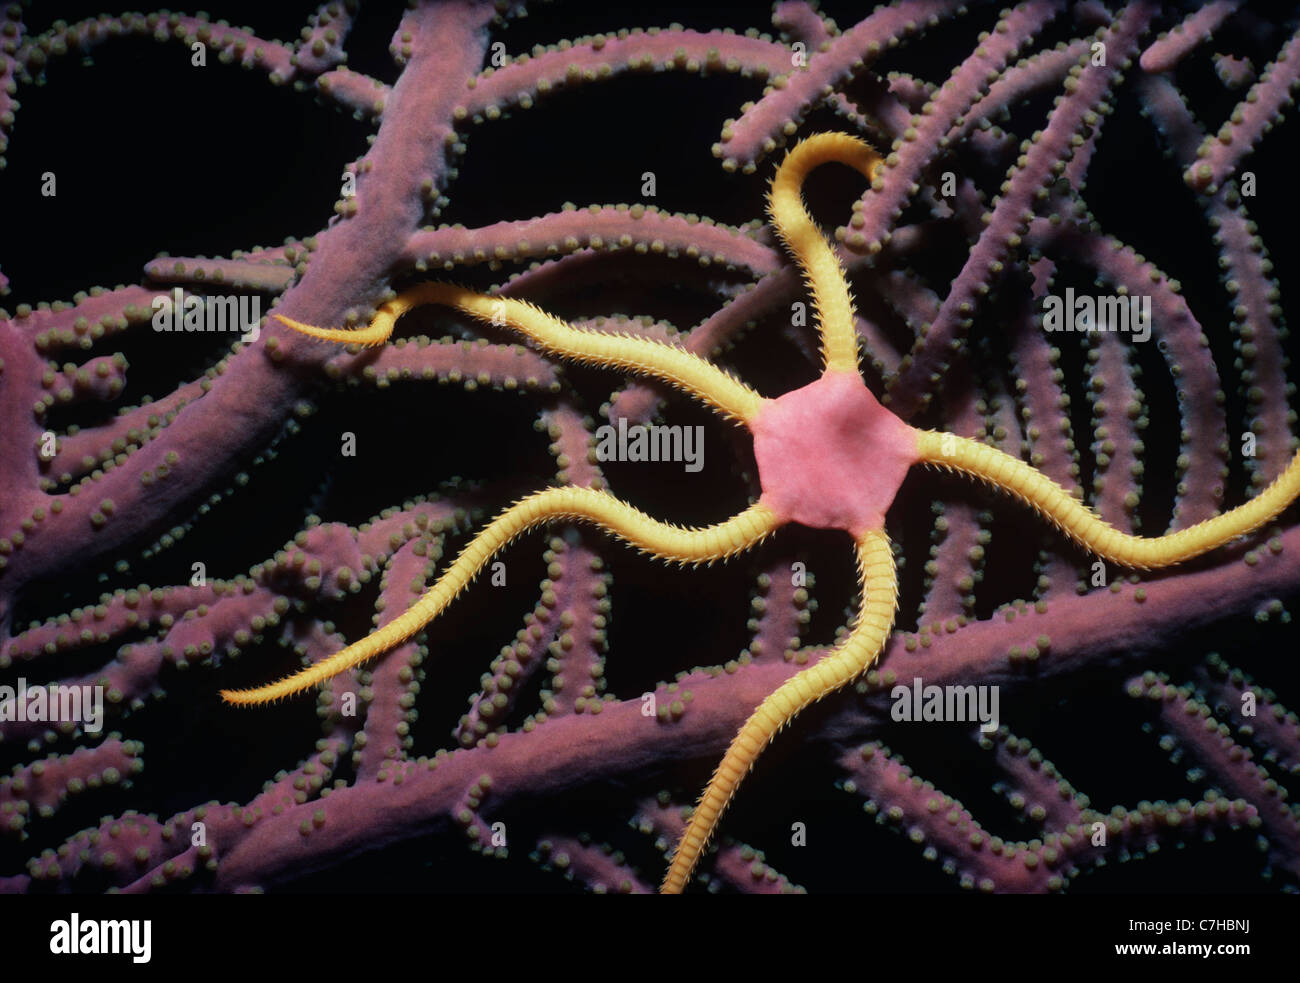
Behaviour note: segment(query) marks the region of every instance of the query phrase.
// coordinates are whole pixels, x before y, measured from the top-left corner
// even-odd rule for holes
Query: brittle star
[[[376,345],[388,340],[400,315],[421,304],[444,305],[520,332],[546,353],[647,375],[673,384],[751,430],[762,492],[757,502],[725,522],[702,528],[682,528],[653,519],[606,492],[574,486],[541,490],[506,509],[464,549],[436,583],[408,610],[377,631],[294,675],[253,690],[221,692],[230,704],[262,704],[303,691],[391,649],[419,632],[451,602],[495,553],[515,537],[541,523],[562,519],[588,521],[663,561],[712,563],[753,547],[786,523],[846,531],[855,543],[861,604],[849,632],[819,661],[794,675],[760,702],[734,738],[699,800],[662,881],[663,894],[683,891],[742,780],[771,739],[803,709],[858,678],[875,662],[890,635],[897,607],[897,571],[883,519],[910,467],[920,463],[965,473],[1009,493],[1057,525],[1065,535],[1100,558],[1128,568],[1151,569],[1175,564],[1215,548],[1277,516],[1300,492],[1300,453],[1276,481],[1249,503],[1181,531],[1152,538],[1133,537],[1110,526],[1058,484],[1021,460],[985,444],[949,433],[914,429],[877,402],[859,373],[854,308],[842,266],[802,203],[802,184],[810,171],[826,162],[846,163],[873,181],[884,162],[871,146],[847,134],[823,133],[806,139],[790,151],[774,176],[768,202],[774,227],[803,270],[812,291],[824,370],[817,381],[773,399],[765,398],[722,369],[685,350],[648,339],[577,329],[524,301],[478,294],[451,284],[421,284],[382,306],[370,326],[359,330],[322,329],[277,315],[288,327],[327,341]]]

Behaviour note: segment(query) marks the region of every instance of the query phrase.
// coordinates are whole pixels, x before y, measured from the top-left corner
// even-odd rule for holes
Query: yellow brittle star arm
[[[775,175],[769,196],[769,211],[778,234],[796,258],[811,286],[822,342],[824,364],[827,371],[857,371],[858,351],[853,305],[843,269],[824,236],[804,207],[801,188],[809,172],[824,163],[839,162],[852,167],[872,181],[883,162],[881,156],[862,140],[842,133],[823,133],[809,137],[790,151]]]
[[[417,633],[452,602],[494,554],[516,536],[541,523],[558,519],[575,519],[591,522],[661,560],[696,564],[721,559],[754,546],[781,525],[775,515],[760,503],[721,523],[703,528],[682,528],[653,519],[605,492],[576,487],[563,487],[535,493],[514,504],[480,532],[430,589],[408,610],[378,630],[329,657],[289,677],[256,689],[220,693],[226,702],[241,705],[263,704],[307,690],[347,669],[391,649]]]
[[[409,290],[382,306],[370,326],[356,331],[320,328],[277,315],[278,319],[294,330],[323,340],[368,345],[381,344],[390,337],[397,319],[413,307],[429,304],[446,305],[498,326],[508,327],[528,337],[544,351],[586,363],[615,368],[659,378],[699,398],[729,417],[748,424],[765,401],[759,394],[717,366],[686,350],[648,339],[578,329],[524,301],[476,293],[453,284],[424,283]]]
[[[857,620],[847,637],[821,660],[792,677],[761,702],[737,734],[705,790],[676,849],[661,888],[661,893],[682,893],[737,788],[774,735],[804,708],[841,688],[868,669],[881,652],[891,630],[897,606],[897,576],[890,543],[882,529],[863,533],[856,546],[863,602]]]
[[[1294,457],[1283,474],[1251,501],[1218,516],[1170,534],[1149,538],[1130,535],[1113,528],[1054,481],[1022,461],[986,444],[949,434],[921,430],[917,438],[922,462],[958,470],[1005,490],[1055,523],[1066,535],[1097,556],[1123,566],[1149,570],[1172,565],[1203,554],[1253,530],[1278,515],[1300,494],[1300,453]]]

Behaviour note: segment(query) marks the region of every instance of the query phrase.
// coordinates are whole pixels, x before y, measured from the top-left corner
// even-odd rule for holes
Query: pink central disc
[[[782,519],[815,528],[843,529],[856,537],[865,531],[883,528],[884,517],[910,467],[919,459],[915,431],[876,401],[857,372],[830,372],[815,382],[766,403],[751,425],[762,491],[761,502]]]

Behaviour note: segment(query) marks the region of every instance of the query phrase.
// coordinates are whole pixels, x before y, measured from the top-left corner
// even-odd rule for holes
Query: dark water
[[[129,37],[94,49],[92,66],[71,55],[51,62],[44,86],[25,86],[0,181],[0,269],[12,284],[3,306],[71,298],[78,289],[138,282],[155,254],[216,256],[313,234],[329,221],[344,167],[364,152],[371,125],[255,73],[215,63],[191,70],[183,45]],[[14,597],[14,628],[88,603],[118,587],[185,583],[195,555],[217,576],[233,576],[274,554],[313,514],[352,525],[459,476],[501,490],[500,507],[554,478],[545,438],[532,427],[541,404],[513,394],[408,383],[382,390],[333,388],[321,380],[312,421],[172,549],[150,549],[176,517],[114,555],[92,555]],[[656,173],[658,207],[738,225],[763,217],[763,196],[779,152],[750,175],[727,175],[708,151],[723,123],[763,90],[755,78],[659,73],[614,77],[474,128],[440,221],[476,226],[546,214],[565,204],[637,202],[644,171]],[[1123,694],[1123,680],[1148,668],[1187,683],[1212,651],[1295,707],[1300,697],[1290,617],[1259,621],[1249,613],[1219,620],[1190,639],[1149,638],[1139,659],[1127,653],[1019,688],[1003,701],[1003,722],[1033,743],[1096,808],[1202,796],[1214,780],[1189,781],[1192,756],[1171,762],[1153,710]],[[99,791],[28,827],[30,840],[0,837],[0,877],[20,873],[27,859],[128,808],[165,817],[209,800],[248,802],[279,769],[293,769],[319,734],[310,698],[255,711],[222,707],[217,688],[266,682],[295,667],[293,657],[267,643],[223,664],[160,677],[167,696],[109,725],[145,745],[146,768],[130,787]],[[829,644],[855,596],[854,572],[842,534],[791,528],[751,556],[696,572],[666,568],[592,533],[613,579],[606,690],[627,701],[680,671],[733,659],[750,641],[746,621],[757,575],[777,560],[797,557],[816,573],[816,611],[802,636],[804,646]],[[664,860],[649,838],[626,826],[640,800],[668,787],[682,804],[692,801],[717,764],[713,754],[627,770],[618,782],[586,782],[539,800],[523,797],[500,815],[512,828],[509,860],[487,860],[468,851],[453,824],[276,885],[276,890],[563,891],[578,888],[528,858],[539,836],[586,832],[623,850],[646,884],[658,883]],[[811,891],[957,892],[958,885],[906,838],[864,816],[859,798],[838,789],[835,756],[816,737],[841,694],[789,727],[765,754],[723,823],[723,833],[763,850],[774,868]],[[1247,417],[1225,290],[1203,211],[1137,109],[1136,67],[1115,95],[1083,197],[1102,227],[1179,280],[1223,377],[1231,459],[1225,502],[1247,498],[1247,475],[1235,447]],[[450,733],[481,675],[536,602],[545,538],[533,533],[505,553],[511,576],[505,589],[471,588],[429,632],[438,659],[420,694],[412,757],[457,747]],[[973,614],[980,619],[1035,591],[1038,524],[1009,501],[961,483],[917,473],[906,484],[888,524],[905,557],[898,629],[916,632],[934,502],[974,504],[991,536]],[[704,427],[710,453],[735,460],[689,475],[678,465],[610,464],[605,471],[617,493],[652,515],[683,524],[711,523],[746,506],[754,463],[723,424],[683,396],[670,397],[664,421]],[[543,303],[566,319],[620,313],[666,317],[684,331],[708,316],[743,275],[667,269],[652,258],[620,257]],[[1073,892],[1274,891],[1295,886],[1295,874],[1264,878],[1267,857],[1244,831],[1084,873]],[[963,802],[992,834],[1030,840],[1042,831],[1011,807],[966,727],[949,725],[877,733],[921,775]],[[767,4],[660,7],[639,19],[594,5],[556,4],[492,33],[510,51],[619,26],[770,27]],[[1287,120],[1247,159],[1262,191],[1249,209],[1272,259],[1284,316],[1296,318],[1292,122]],[[1167,526],[1172,511],[1180,416],[1169,370],[1153,345],[1134,349],[1148,403],[1140,525],[1149,535]],[[1213,73],[1209,51],[1231,51],[1264,66],[1289,35],[1246,11],[1174,75],[1204,127],[1214,130],[1246,91],[1226,92]],[[93,352],[122,351],[131,364],[121,406],[163,396],[219,360],[229,341],[199,336],[184,351],[138,329]],[[722,360],[767,396],[810,382],[816,371],[774,321],[762,323]],[[987,6],[887,55],[875,66],[941,82],[995,18]],[[996,298],[978,312],[966,350],[985,389],[1014,387],[1004,305]],[[1088,409],[1085,342],[1068,336],[1057,342],[1085,488],[1097,467]],[[360,17],[348,46],[349,66],[393,84],[399,75],[385,52],[396,16],[373,4]],[[262,37],[294,37],[313,4],[209,4],[213,16],[252,25]],[[812,212],[827,226],[839,225],[866,184],[846,169],[828,168],[807,191]],[[961,239],[947,238],[916,261],[918,275],[942,297],[965,256]],[[353,639],[367,631],[375,586],[320,612]],[[593,414],[612,393],[610,371],[574,368],[566,375],[583,410]],[[108,646],[25,670],[45,682],[113,658]],[[27,16],[30,31],[111,8],[39,3]],[[1005,125],[1022,139],[1044,125],[1050,95],[1018,107]],[[52,415],[51,427],[104,420],[94,405]],[[1057,283],[1089,287],[1092,270],[1062,262]],[[800,134],[844,126],[825,108],[812,112]],[[354,430],[365,455],[339,459],[337,433]],[[0,768],[27,763],[32,755],[14,743],[0,745]],[[1080,36],[1067,15],[1042,35],[1050,41]],[[859,17],[856,4],[825,5],[846,30]],[[480,288],[501,280],[479,266],[461,278]],[[791,845],[791,822],[809,824],[810,848]],[[36,193],[47,170],[58,173],[57,197]],[[100,891],[107,884],[89,874],[65,888]],[[1002,288],[1010,296],[1027,289],[1017,269]],[[995,194],[1000,175],[979,174],[980,191]],[[1181,16],[1170,7],[1157,22],[1165,30]],[[943,427],[941,407],[919,422]],[[1293,608],[1296,584],[1275,598]],[[1295,778],[1263,761],[1283,786]],[[954,166],[978,167],[959,149]]]

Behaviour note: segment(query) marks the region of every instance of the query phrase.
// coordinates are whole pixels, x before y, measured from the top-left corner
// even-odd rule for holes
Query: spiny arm
[[[653,376],[685,390],[729,417],[748,424],[757,414],[764,400],[758,393],[713,364],[686,350],[651,340],[577,329],[524,301],[480,294],[452,284],[424,283],[409,290],[382,306],[369,326],[358,331],[318,328],[276,314],[277,318],[293,330],[324,340],[369,345],[381,344],[390,337],[397,318],[416,306],[435,304],[451,306],[484,321],[514,329],[534,341],[544,351],[585,362]]]
[[[584,488],[566,487],[537,492],[512,506],[480,532],[432,587],[408,610],[372,634],[304,670],[269,685],[250,690],[221,692],[225,702],[241,705],[263,704],[307,690],[347,669],[391,649],[419,632],[463,590],[493,554],[522,532],[549,520],[570,518],[591,522],[659,559],[684,563],[698,563],[721,559],[754,546],[778,527],[780,522],[764,505],[756,504],[723,523],[703,528],[682,528],[656,521],[607,493]]]
[[[824,163],[839,162],[852,167],[872,181],[883,161],[879,154],[865,142],[843,133],[821,133],[808,138],[791,150],[776,173],[769,196],[769,211],[778,234],[793,254],[810,282],[822,340],[824,364],[827,371],[857,371],[858,353],[853,306],[843,270],[825,238],[804,207],[801,188],[809,172]]]
[[[1125,567],[1152,569],[1173,565],[1202,554],[1253,530],[1278,515],[1300,494],[1300,453],[1293,459],[1283,474],[1254,499],[1230,511],[1177,532],[1150,538],[1134,536],[1115,530],[1049,478],[1022,461],[988,445],[951,434],[923,431],[917,433],[922,462],[962,471],[1012,494],[1055,523],[1066,535],[1097,556]]]
[[[864,533],[857,542],[857,557],[863,601],[856,623],[842,643],[815,664],[797,673],[761,702],[737,734],[705,790],[678,845],[661,888],[661,893],[682,893],[737,788],[767,744],[783,726],[808,705],[840,689],[869,668],[887,641],[897,607],[897,575],[889,540],[881,529]]]

